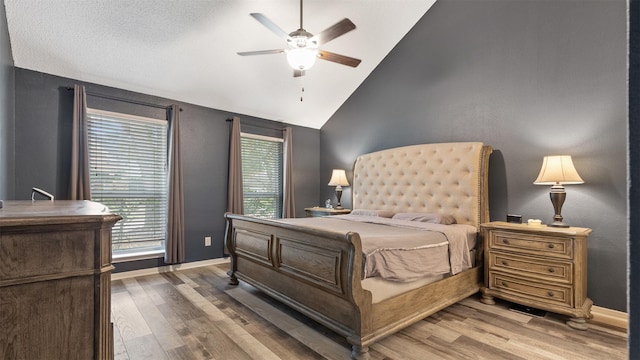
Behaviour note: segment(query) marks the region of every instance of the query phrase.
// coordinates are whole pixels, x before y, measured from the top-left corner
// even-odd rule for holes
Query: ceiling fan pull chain
[[[300,77],[301,87],[301,94],[300,101],[303,102],[304,88],[304,76],[302,76]]]

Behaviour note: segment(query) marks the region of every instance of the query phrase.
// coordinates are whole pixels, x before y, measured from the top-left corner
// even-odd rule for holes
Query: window
[[[91,196],[93,200],[104,204],[114,213],[121,215],[123,219],[115,224],[112,231],[112,250],[114,257],[137,255],[148,253],[163,253],[167,221],[167,121],[91,109],[87,109],[90,178]]]
[[[283,140],[275,138],[243,133],[241,137],[241,149],[242,165],[244,209],[244,214],[264,218],[280,218],[282,213]]]

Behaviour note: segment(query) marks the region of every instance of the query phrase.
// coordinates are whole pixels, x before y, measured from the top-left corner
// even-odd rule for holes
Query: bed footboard
[[[371,293],[363,289],[360,282],[362,269],[362,249],[359,235],[351,232],[346,234],[316,230],[272,221],[228,213],[224,215],[227,220],[226,243],[231,257],[230,284],[237,284],[239,279],[245,281],[280,301],[321,323],[349,339],[361,338],[361,334],[370,332],[370,324],[365,323],[367,317],[361,315],[371,312]]]
[[[297,226],[280,222],[227,213],[226,244],[231,257],[230,284],[237,285],[239,280],[243,280],[278,300],[344,336],[352,346],[351,359],[369,359],[368,349],[371,344],[479,291],[481,284],[481,273],[479,265],[461,273],[397,296],[373,305],[370,291],[363,289],[361,284],[362,266],[362,251],[360,235],[352,232],[344,234]]]

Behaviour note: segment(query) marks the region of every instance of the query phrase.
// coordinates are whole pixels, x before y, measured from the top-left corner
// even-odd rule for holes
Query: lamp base
[[[339,184],[336,188],[337,203],[335,208],[333,209],[340,210],[344,208],[341,206],[341,202],[342,188]]]
[[[561,221],[555,221],[551,223],[546,226],[553,227],[567,228],[571,226],[570,225],[565,223]]]
[[[563,218],[561,214],[561,210],[566,197],[566,193],[562,184],[556,184],[552,186],[550,193],[550,198],[555,211],[554,220],[551,224],[547,226],[554,227],[566,228],[570,226],[563,222]]]

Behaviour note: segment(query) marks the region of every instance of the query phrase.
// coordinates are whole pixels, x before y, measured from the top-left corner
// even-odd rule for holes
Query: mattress
[[[289,219],[280,219],[279,221],[300,226],[346,234],[351,231],[360,234],[363,252],[363,279],[376,277],[400,283],[421,280],[428,276],[435,276],[456,274],[473,266],[473,259],[469,252],[475,245],[477,230],[474,226],[457,224],[447,225],[384,218],[370,216],[342,215],[338,216]]]
[[[372,277],[361,280],[361,284],[363,289],[371,292],[372,296],[372,303],[377,303],[401,294],[421,287],[440,280],[451,275],[449,274],[445,274],[441,275],[427,275],[414,281],[408,282],[402,282],[392,281],[379,277]],[[471,259],[474,260],[476,251],[475,249],[470,251]],[[473,261],[473,266],[475,266],[475,261]]]

